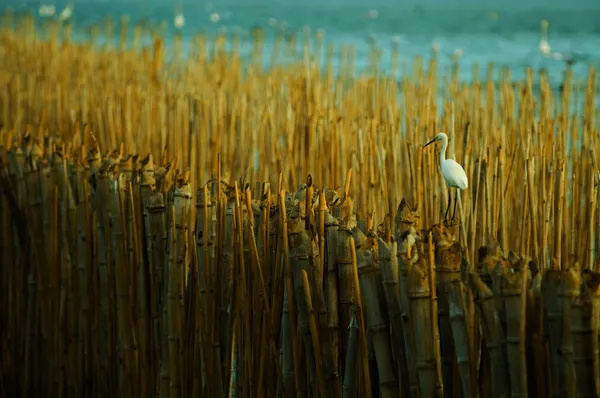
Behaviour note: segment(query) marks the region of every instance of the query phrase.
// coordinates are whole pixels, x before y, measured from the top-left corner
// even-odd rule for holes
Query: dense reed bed
[[[30,18],[13,19],[5,14],[0,35],[0,240],[1,248],[0,391],[11,396],[324,396],[596,396],[600,391],[598,340],[599,154],[595,70],[579,83],[566,71],[561,92],[552,91],[543,72],[518,82],[490,64],[483,78],[474,70],[472,84],[457,81],[457,68],[444,74],[437,70],[435,54],[426,62],[417,58],[400,83],[378,72],[379,49],[373,49],[371,70],[359,75],[353,70],[352,49],[342,49],[343,61],[335,71],[321,36],[312,51],[306,41],[277,41],[270,68],[264,68],[261,32],[255,32],[252,55],[246,62],[240,56],[240,37],[196,37],[189,58],[181,57],[181,38],[174,35],[172,55],[163,44],[164,36],[154,34],[151,48],[138,45],[149,32],[147,26],[134,26],[132,45],[126,45],[127,25],[115,37],[110,20],[105,27],[106,43],[98,46],[98,26],[87,42],[73,42],[72,27],[50,24],[37,28]],[[460,196],[458,219],[442,222],[448,194],[439,172],[437,152],[421,146],[439,130],[451,136],[450,152],[466,169],[471,186]],[[398,48],[392,49],[393,66],[400,69]]]

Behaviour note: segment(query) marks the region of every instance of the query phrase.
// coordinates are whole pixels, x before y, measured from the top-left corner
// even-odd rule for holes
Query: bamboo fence
[[[598,138],[596,71],[591,66],[586,82],[577,82],[567,70],[560,93],[552,89],[544,72],[528,71],[526,81],[513,81],[507,68],[494,80],[495,67],[491,64],[483,81],[475,69],[472,84],[458,81],[458,63],[448,75],[438,73],[435,53],[426,64],[419,58],[400,83],[378,72],[378,49],[373,50],[372,68],[364,74],[354,74],[352,48],[340,49],[343,61],[334,72],[331,46],[322,61],[322,36],[311,52],[307,42],[277,40],[270,69],[264,68],[261,36],[256,34],[251,60],[242,61],[239,37],[196,37],[191,56],[182,58],[180,36],[173,37],[173,54],[168,55],[161,36],[139,23],[128,46],[126,23],[115,39],[111,22],[107,20],[105,44],[97,44],[100,27],[92,29],[88,42],[72,41],[73,26],[51,23],[38,27],[31,18],[4,15],[0,32],[0,200],[0,396],[188,396],[449,397],[600,396],[599,307],[600,264]],[[450,154],[463,165],[470,180],[469,189],[460,194],[457,220],[442,221],[448,195],[437,165],[437,152],[421,146],[439,130],[451,136]],[[392,66],[398,67],[398,48],[392,49]],[[152,46],[139,44],[153,34]]]

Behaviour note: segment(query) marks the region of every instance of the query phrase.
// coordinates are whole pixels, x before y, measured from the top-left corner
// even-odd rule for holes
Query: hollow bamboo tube
[[[477,388],[476,381],[472,376],[472,368],[475,367],[473,363],[475,356],[471,348],[473,345],[468,343],[471,338],[471,334],[467,324],[468,318],[467,308],[465,304],[467,296],[461,280],[454,280],[448,287],[449,316],[451,324],[457,359],[462,387],[463,394],[468,396],[477,397],[479,393]]]
[[[292,280],[292,272],[290,262],[290,258],[291,254],[289,250],[288,238],[287,215],[285,200],[285,191],[281,190],[279,197],[279,205],[281,220],[283,243],[284,260],[285,264],[284,271],[284,276],[286,287],[285,293],[287,298],[290,323],[290,328],[289,332],[292,336],[292,348],[295,389],[298,398],[301,396],[300,379],[299,353],[297,337],[297,321],[294,300]],[[291,391],[288,387],[287,392]]]
[[[451,323],[449,316],[449,304],[448,289],[451,284],[460,279],[461,266],[462,262],[462,249],[460,244],[454,241],[451,231],[440,225],[434,225],[432,228],[432,237],[435,243],[435,253],[434,257],[436,276],[436,287],[438,299],[438,310],[440,341],[442,353],[442,366],[444,385],[444,389],[448,391],[448,394],[461,386],[455,386],[454,382],[458,378],[455,372],[455,360],[456,356]]]
[[[433,327],[432,317],[431,290],[428,265],[427,252],[421,251],[417,249],[418,258],[414,264],[408,269],[407,286],[407,294],[410,301],[410,314],[414,336],[414,360],[419,379],[419,384],[421,397],[438,397],[437,372],[437,362],[435,356],[434,342],[435,338]]]
[[[573,396],[575,392],[572,356],[572,341],[567,319],[570,319],[571,299],[579,296],[579,291],[572,287],[579,279],[579,275],[576,269],[570,269],[566,271],[560,271],[556,269],[552,269],[545,272],[542,283],[542,290],[544,301],[544,306],[546,313],[544,330],[547,334],[552,372],[551,376],[553,396]],[[566,347],[567,351],[563,351]]]
[[[595,391],[595,358],[597,354],[593,347],[598,345],[593,341],[596,334],[595,315],[598,303],[597,290],[597,274],[589,272],[584,272],[582,276],[582,287],[581,295],[573,300],[571,311],[570,326],[570,330],[573,340],[573,360],[575,375],[577,394],[579,396]]]
[[[357,252],[357,270],[359,278],[360,291],[365,303],[365,321],[367,329],[373,342],[379,378],[380,393],[382,397],[390,397],[399,395],[398,383],[396,375],[396,365],[393,361],[389,333],[389,325],[383,315],[383,304],[380,300],[380,294],[378,284],[378,277],[375,265],[376,261],[374,257],[377,253],[376,241],[370,237],[367,242]]]
[[[347,238],[348,244],[352,261],[352,279],[354,290],[354,299],[356,300],[357,310],[357,317],[359,326],[360,342],[361,362],[363,365],[363,378],[365,393],[370,395],[371,389],[370,374],[368,366],[368,349],[364,317],[362,307],[363,309],[362,298],[358,276],[356,250],[354,240],[351,236]]]
[[[485,339],[487,351],[490,359],[491,371],[492,397],[508,397],[510,389],[509,380],[507,373],[506,361],[502,349],[502,342],[504,339],[504,334],[500,322],[496,306],[493,301],[493,295],[491,291],[475,273],[469,273],[469,284],[474,293],[477,311],[482,324],[483,339]]]
[[[509,365],[509,370],[511,393],[512,396],[517,396],[528,397],[528,380],[525,354],[526,344],[525,326],[526,320],[526,309],[524,306],[525,298],[529,281],[528,259],[523,257],[520,261],[519,273],[513,272],[505,268],[501,270],[501,288],[499,293],[502,297],[506,311],[506,339],[507,361]],[[500,264],[497,269],[501,268]]]
[[[385,297],[389,316],[392,327],[392,342],[397,362],[400,393],[404,396],[408,396],[409,392],[408,375],[408,365],[407,363],[404,327],[402,317],[402,313],[399,286],[398,261],[396,255],[398,251],[396,243],[389,243],[379,237],[378,242],[379,261],[381,268],[381,283],[383,287]]]
[[[350,322],[348,326],[349,331],[348,332],[349,339],[347,344],[346,359],[343,387],[343,398],[354,398],[357,393],[357,374],[359,362],[357,359],[359,350],[360,341],[359,332],[359,327],[356,315],[356,309],[353,307],[350,314]]]
[[[414,245],[416,241],[416,233],[412,227],[419,217],[415,212],[411,210],[404,198],[398,208],[395,223],[395,240],[399,242],[397,246],[398,272],[399,278],[400,300],[402,315],[404,340],[408,371],[409,388],[411,396],[418,396],[420,383],[415,360],[415,338],[413,330],[413,323],[414,319],[411,315],[411,307],[408,294],[408,281],[409,273],[418,259],[418,249]]]

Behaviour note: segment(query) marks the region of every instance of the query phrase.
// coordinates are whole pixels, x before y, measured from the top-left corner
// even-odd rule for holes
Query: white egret
[[[430,141],[423,146],[425,147],[440,140],[442,144],[440,151],[440,164],[442,172],[442,175],[448,187],[448,192],[449,196],[448,201],[448,206],[445,213],[444,219],[448,218],[447,217],[451,202],[451,195],[450,188],[457,188],[455,196],[455,202],[452,219],[454,219],[456,211],[456,206],[458,194],[458,189],[463,190],[468,189],[468,178],[462,166],[453,159],[446,159],[446,152],[448,144],[448,137],[445,133],[440,132]]]
[[[546,56],[548,56],[549,55],[551,51],[551,47],[548,41],[547,36],[548,29],[549,23],[547,20],[542,20],[541,23],[541,37],[539,45],[539,49],[542,54]]]
[[[174,19],[174,25],[177,29],[181,29],[185,24],[185,18],[182,10],[180,6],[178,6],[176,10],[175,16]]]
[[[73,11],[73,5],[70,1],[60,13],[58,19],[62,22],[69,20],[71,18]]]
[[[41,4],[39,8],[38,12],[41,17],[50,17],[54,15],[56,11],[55,6],[52,4]]]
[[[553,51],[550,45],[547,37],[548,33],[549,22],[546,20],[541,20],[541,37],[539,45],[539,50],[545,57],[549,57],[557,61],[562,61],[564,60],[567,65],[573,65],[576,60],[574,54],[569,52],[561,52]]]

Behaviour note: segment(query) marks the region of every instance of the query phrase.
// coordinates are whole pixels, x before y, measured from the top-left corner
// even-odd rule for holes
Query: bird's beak
[[[431,144],[437,141],[437,138],[435,138],[433,139],[424,145],[423,148],[426,147]]]

